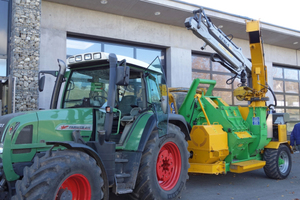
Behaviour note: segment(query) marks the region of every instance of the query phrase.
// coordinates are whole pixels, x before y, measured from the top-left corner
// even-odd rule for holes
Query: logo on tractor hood
[[[92,125],[88,124],[79,124],[73,125],[61,124],[63,125],[58,125],[56,128],[56,130],[78,130],[87,131],[91,131],[92,129]]]

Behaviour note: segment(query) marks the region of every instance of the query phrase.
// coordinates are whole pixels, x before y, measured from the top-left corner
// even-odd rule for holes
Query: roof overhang
[[[192,16],[192,11],[198,9],[201,5],[192,4],[177,0],[100,0],[46,0],[48,1],[83,8],[108,13],[145,20],[176,26],[183,27],[185,19]],[[262,22],[261,23],[261,30],[264,41],[263,43],[291,49],[300,49],[300,31],[290,29]],[[248,36],[245,30],[245,20],[251,20],[250,18],[223,12],[208,8],[205,8],[206,13],[211,19],[216,26],[222,26],[222,31],[226,34],[232,34],[236,38],[248,40]],[[106,4],[101,4],[106,2]]]

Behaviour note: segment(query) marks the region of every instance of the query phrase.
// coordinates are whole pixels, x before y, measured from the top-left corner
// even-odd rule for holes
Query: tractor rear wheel
[[[30,200],[70,200],[74,199],[87,200],[102,199],[103,195],[101,188],[103,184],[103,180],[101,177],[101,171],[93,158],[83,152],[70,150],[65,150],[63,151],[59,151],[47,152],[46,155],[40,158],[36,156],[34,160],[34,164],[32,166],[24,168],[24,175],[22,180],[17,181],[16,186],[16,194],[11,200],[19,200],[23,199]]]
[[[189,165],[188,161],[189,155],[187,148],[187,143],[184,138],[184,135],[177,126],[170,124],[168,128],[168,134],[160,138],[158,136],[158,131],[156,130],[151,133],[143,153],[138,174],[135,190],[131,195],[134,199],[149,200],[156,200],[177,199],[185,187],[186,180],[188,179],[188,171]]]
[[[270,178],[277,179],[285,179],[289,174],[291,170],[292,165],[291,154],[289,148],[285,145],[280,145],[278,149],[265,149],[264,156],[264,160],[266,161],[266,165],[264,167],[265,174]]]

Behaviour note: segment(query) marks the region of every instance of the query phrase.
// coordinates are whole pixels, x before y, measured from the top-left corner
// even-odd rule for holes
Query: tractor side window
[[[150,95],[150,99],[151,103],[160,103],[160,94],[158,90],[158,87],[155,81],[151,79],[149,79],[149,86],[150,92],[149,90]]]

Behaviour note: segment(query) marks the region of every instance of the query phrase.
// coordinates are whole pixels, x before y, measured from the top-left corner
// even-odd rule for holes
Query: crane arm
[[[212,55],[212,60],[220,63],[234,74],[240,75],[243,70],[246,70],[247,73],[251,73],[251,69],[252,65],[250,61],[243,55],[241,48],[237,47],[221,30],[214,25],[206,15],[202,7],[200,9],[193,12],[194,16],[190,17],[185,20],[185,25],[187,29],[192,30],[194,34],[205,42],[204,46],[201,49],[203,50],[207,44],[219,54]]]

